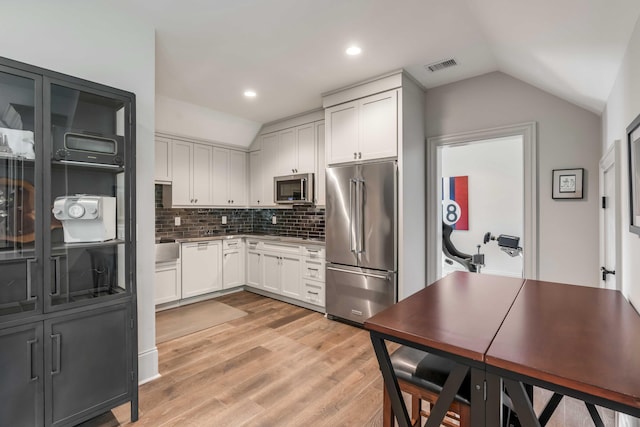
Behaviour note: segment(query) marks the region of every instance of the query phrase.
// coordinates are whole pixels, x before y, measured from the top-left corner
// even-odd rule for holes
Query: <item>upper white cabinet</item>
[[[274,182],[273,178],[281,174],[279,170],[278,159],[279,154],[278,145],[278,134],[270,134],[262,136],[262,196],[265,202],[260,204],[263,206],[274,206]]]
[[[266,205],[263,196],[263,182],[262,151],[254,151],[249,153],[249,173],[250,177],[249,186],[249,205],[258,207]]]
[[[296,130],[297,139],[296,150],[296,158],[295,173],[313,173],[316,167],[315,163],[316,159],[316,144],[314,124],[310,122],[309,124],[297,127]]]
[[[391,90],[385,92],[330,107],[325,110],[326,128],[326,146],[327,164],[332,164],[393,157],[397,157],[398,143],[398,90]]]
[[[213,156],[213,147],[207,145],[173,140],[171,144],[172,180],[172,206],[182,206],[186,207],[203,206],[211,205],[212,201],[212,185],[211,180]]]
[[[155,182],[164,184],[171,183],[172,179],[171,172],[171,143],[170,139],[157,137],[155,141],[155,173],[154,178]]]
[[[215,147],[213,150],[213,172],[212,176],[213,186],[213,205],[220,206],[243,206],[247,204],[246,173],[247,175],[246,157],[246,153],[238,151]]]
[[[320,120],[323,116],[322,112],[317,112],[302,119],[298,118],[296,123],[286,122],[289,127],[279,130],[274,130],[259,136],[260,151],[251,152],[249,156],[250,194],[249,205],[255,207],[274,206],[274,177],[278,176],[309,173],[314,173],[316,182],[314,189],[316,195],[314,203],[318,204],[318,194],[322,194],[322,200],[320,204],[324,205],[324,170],[325,166],[324,141],[324,120]],[[322,152],[318,151],[318,146],[322,146]],[[310,122],[304,123],[305,118]],[[278,125],[272,125],[272,129]],[[323,188],[318,188],[319,184]]]
[[[316,151],[316,164],[315,187],[315,201],[316,205],[323,206],[325,205],[326,171],[325,150],[325,121],[315,122],[314,125],[315,138],[317,142]]]
[[[177,139],[156,136],[155,169],[155,182],[162,184],[172,184],[163,190],[165,203],[170,203],[170,207],[211,207],[246,206],[248,202],[248,187],[247,152],[220,147],[210,144],[194,142],[182,139]],[[170,194],[170,200],[166,199]]]

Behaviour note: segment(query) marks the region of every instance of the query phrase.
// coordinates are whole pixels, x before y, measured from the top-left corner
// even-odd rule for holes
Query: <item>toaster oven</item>
[[[54,160],[73,161],[77,162],[94,163],[118,166],[124,165],[124,137],[116,135],[103,135],[80,130],[75,130],[57,126],[53,126],[53,135],[52,153]]]

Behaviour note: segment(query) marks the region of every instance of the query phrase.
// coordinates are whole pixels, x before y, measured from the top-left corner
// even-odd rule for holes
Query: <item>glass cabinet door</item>
[[[48,163],[50,180],[45,184],[48,188],[48,204],[51,215],[45,217],[45,227],[50,230],[45,239],[49,262],[45,267],[45,291],[49,296],[47,307],[51,309],[66,308],[70,305],[90,304],[130,293],[125,275],[126,267],[129,230],[127,201],[129,197],[130,161],[128,142],[130,137],[129,115],[130,103],[126,98],[118,98],[87,87],[75,87],[45,79],[45,94],[49,94],[50,111],[45,113],[44,124],[51,149],[51,157]]]
[[[0,322],[30,316],[42,311],[41,302],[42,289],[41,274],[42,246],[41,248],[42,223],[37,212],[40,212],[42,166],[41,107],[40,95],[43,82],[40,77],[0,65]]]

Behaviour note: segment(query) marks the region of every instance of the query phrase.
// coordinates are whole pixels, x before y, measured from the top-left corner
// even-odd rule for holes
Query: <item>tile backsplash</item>
[[[188,238],[210,235],[242,233],[261,233],[293,237],[306,238],[325,239],[325,209],[312,206],[295,206],[290,209],[267,208],[263,209],[249,208],[227,209],[212,209],[206,208],[196,209],[164,208],[162,201],[162,185],[155,185],[155,225],[156,237]],[[175,217],[180,217],[181,226],[175,226]],[[227,216],[227,225],[222,225],[222,216]],[[272,224],[272,217],[276,216],[276,225]]]

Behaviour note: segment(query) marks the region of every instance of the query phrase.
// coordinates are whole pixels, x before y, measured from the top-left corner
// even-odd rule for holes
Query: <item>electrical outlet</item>
[[[275,215],[273,216],[272,217],[272,224],[275,224],[273,225],[277,224],[277,219]]]
[[[174,217],[174,220],[175,226],[180,226],[181,224],[181,218],[179,217]]]
[[[226,225],[227,223],[227,216],[222,216],[221,219],[221,223],[222,225]]]

